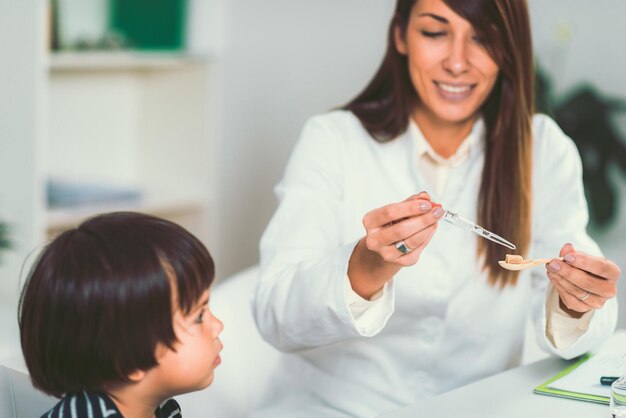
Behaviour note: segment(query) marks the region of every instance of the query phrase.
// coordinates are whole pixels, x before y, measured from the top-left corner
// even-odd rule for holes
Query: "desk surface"
[[[490,418],[494,417],[519,418],[553,418],[557,417],[580,418],[609,418],[608,405],[534,394],[532,389],[561,371],[571,363],[559,358],[550,357],[521,367],[516,368],[465,386],[382,416],[379,418],[412,418],[416,417],[443,418],[459,417],[468,418]],[[600,350],[602,351],[624,351],[626,346],[626,329],[616,331]]]
[[[558,358],[548,358],[525,366],[513,369],[454,390],[383,416],[385,418],[412,418],[416,417],[443,418],[457,417],[476,418],[504,417],[511,418],[552,418],[557,417],[580,418],[608,418],[608,405],[596,404],[580,401],[534,394],[532,392],[533,388],[556,374],[570,363]]]

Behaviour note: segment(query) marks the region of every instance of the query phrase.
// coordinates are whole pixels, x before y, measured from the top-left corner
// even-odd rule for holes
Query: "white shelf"
[[[146,52],[124,51],[116,51],[114,52],[59,52],[50,54],[48,66],[50,72],[77,72],[100,71],[153,71],[179,68],[190,64],[206,62],[210,59],[206,56],[201,56],[178,52]]]
[[[123,201],[99,204],[95,205],[48,209],[46,213],[46,227],[49,234],[64,230],[75,226],[85,219],[101,213],[119,211],[132,211],[145,213],[161,217],[168,218],[200,212],[206,209],[208,205],[206,198],[198,196],[172,197],[155,196],[143,198],[138,201],[123,202]]]
[[[86,218],[105,212],[133,211],[151,214],[180,224],[207,244],[212,241],[213,216],[209,208],[214,192],[210,173],[213,132],[211,126],[212,62],[209,58],[180,53],[88,52],[57,53],[49,55],[47,93],[47,137],[44,173],[51,178],[64,179],[136,187],[145,192],[141,201],[122,201],[86,206],[45,209],[42,220],[45,236],[50,239],[66,229],[74,227]]]
[[[215,149],[215,64],[219,55],[222,0],[193,1],[195,25],[188,51],[170,52],[102,51],[48,52],[48,0],[19,2],[20,7],[14,7],[13,2],[0,2],[2,15],[11,16],[5,26],[13,36],[2,38],[3,51],[12,57],[0,79],[1,92],[11,99],[2,108],[7,120],[2,127],[3,138],[20,138],[4,152],[0,152],[0,167],[13,176],[0,175],[0,216],[16,227],[16,248],[2,257],[0,270],[0,295],[0,306],[17,301],[20,282],[20,269],[34,260],[29,255],[47,238],[98,213],[121,210],[142,211],[179,223],[207,244],[214,242],[216,215],[212,203],[216,200]],[[148,197],[158,193],[159,199],[149,198],[137,203],[121,203],[61,209],[45,208],[45,183],[48,177],[141,188]],[[0,359],[11,356],[0,337]],[[2,321],[0,311],[0,327],[7,327]]]

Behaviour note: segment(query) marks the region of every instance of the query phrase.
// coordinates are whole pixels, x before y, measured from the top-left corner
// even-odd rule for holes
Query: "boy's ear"
[[[402,55],[407,55],[407,46],[405,38],[404,38],[399,25],[396,25],[394,29],[394,41],[397,52]]]
[[[145,377],[146,373],[145,371],[141,370],[136,370],[129,374],[128,377],[129,380],[134,383],[140,382]]]

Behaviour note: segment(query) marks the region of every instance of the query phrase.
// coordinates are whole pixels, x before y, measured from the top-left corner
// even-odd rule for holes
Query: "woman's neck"
[[[476,120],[476,117],[458,122],[448,122],[428,114],[422,110],[413,111],[413,119],[418,126],[424,137],[436,153],[445,158],[452,156],[456,151],[466,137],[469,135]]]

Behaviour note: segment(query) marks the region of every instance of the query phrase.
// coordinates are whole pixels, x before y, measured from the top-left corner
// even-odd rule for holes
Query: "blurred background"
[[[314,2],[273,0],[35,0],[1,3],[0,128],[0,223],[0,303],[13,320],[20,287],[33,256],[49,238],[96,212],[124,209],[143,211],[180,222],[204,241],[216,260],[218,280],[258,263],[258,241],[277,204],[272,189],[279,180],[306,118],[345,103],[361,90],[379,65],[386,43],[387,25],[395,2],[388,0],[318,0]],[[626,2],[619,0],[592,2],[580,0],[530,0],[535,50],[542,77],[538,87],[539,108],[553,115],[582,151],[592,216],[590,231],[606,253],[626,271],[626,128],[625,27]],[[622,280],[620,298],[626,307],[626,281]],[[626,327],[626,308],[620,316],[620,327]]]

